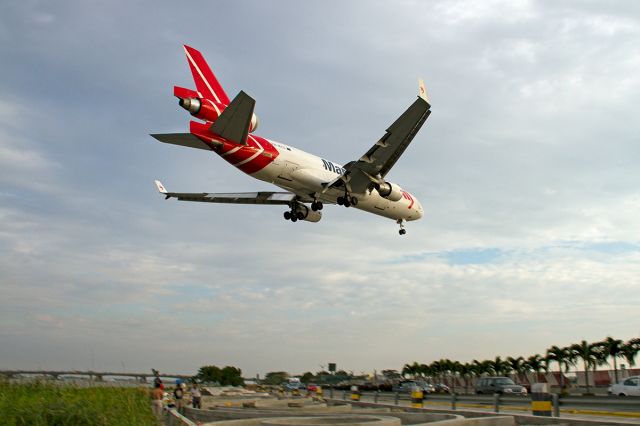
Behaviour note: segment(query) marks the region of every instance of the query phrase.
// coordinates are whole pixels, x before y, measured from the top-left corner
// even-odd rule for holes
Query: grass
[[[80,388],[76,386],[43,382],[23,383],[19,384],[0,381],[0,424],[16,426],[29,425],[37,426],[42,425],[66,426],[85,425],[91,426],[116,425],[158,425],[151,411],[149,393],[143,388],[98,387]]]

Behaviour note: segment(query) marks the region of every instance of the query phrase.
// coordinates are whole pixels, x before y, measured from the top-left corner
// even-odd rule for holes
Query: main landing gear
[[[290,220],[293,222],[304,219],[304,215],[302,212],[291,209],[293,210],[284,212],[284,219],[286,220]]]
[[[323,209],[323,205],[322,201],[317,200],[311,203],[311,209],[314,211],[319,211]]]
[[[337,203],[338,205],[342,205],[346,207],[355,206],[358,204],[358,198],[354,196],[350,196],[346,193],[345,196],[338,196],[337,199]]]
[[[404,227],[404,220],[402,219],[398,219],[397,222],[399,225],[400,226],[399,235],[404,235],[406,234],[406,230]]]

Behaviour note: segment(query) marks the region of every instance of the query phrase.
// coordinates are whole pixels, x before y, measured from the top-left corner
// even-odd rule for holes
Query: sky
[[[201,365],[237,365],[246,377],[271,371],[318,372],[329,362],[354,373],[401,368],[406,363],[449,359],[465,361],[542,353],[549,347],[613,337],[627,340],[640,335],[640,119],[640,3],[633,1],[247,1],[24,1],[0,4],[0,369],[81,369],[194,373]],[[416,98],[418,77],[425,80],[432,105],[432,114],[387,178],[418,197],[426,211],[422,220],[409,223],[402,238],[394,221],[352,209],[327,205],[320,223],[284,221],[282,207],[220,205],[166,201],[155,191],[154,178],[175,192],[234,192],[278,189],[241,173],[214,154],[156,142],[148,133],[187,132],[189,117],[172,96],[172,85],[194,87],[181,44],[200,49],[231,98],[242,89],[256,99],[260,126],[256,133],[343,164],[360,157]]]

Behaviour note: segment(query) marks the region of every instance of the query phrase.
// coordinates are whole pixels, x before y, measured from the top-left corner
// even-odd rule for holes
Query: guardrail
[[[585,414],[626,417],[631,418],[640,418],[640,397],[617,397],[613,396],[591,397],[561,397],[557,394],[551,394],[552,410],[553,417],[560,417],[562,412],[569,414]],[[433,408],[440,407],[451,410],[470,409],[477,409],[491,411],[498,413],[504,410],[521,411],[531,412],[532,402],[530,396],[507,396],[499,394],[490,395],[454,394],[424,394],[424,406]],[[392,403],[397,405],[411,402],[411,396],[406,393],[378,392],[361,392],[361,400],[377,403]],[[325,394],[332,398],[350,399],[350,391],[339,391],[330,388]]]

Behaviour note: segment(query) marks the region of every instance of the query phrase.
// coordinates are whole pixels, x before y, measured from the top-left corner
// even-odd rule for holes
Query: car
[[[497,393],[500,394],[527,395],[527,391],[525,387],[517,384],[511,379],[507,377],[482,377],[476,382],[475,391],[478,394],[493,394]]]
[[[416,387],[422,390],[424,394],[428,394],[434,392],[434,387],[430,384],[423,382],[411,380],[406,380],[400,382],[393,387],[393,392],[406,393],[411,393]]]
[[[438,383],[434,385],[433,384],[434,392],[439,393],[450,393],[450,388],[446,385],[442,383]]]
[[[317,392],[319,387],[318,385],[311,383],[307,385],[307,391],[310,392]]]
[[[609,395],[622,396],[640,396],[640,376],[632,376],[620,382],[609,387],[608,391]]]
[[[300,382],[289,382],[284,385],[286,391],[303,390],[307,387],[302,383]]]

